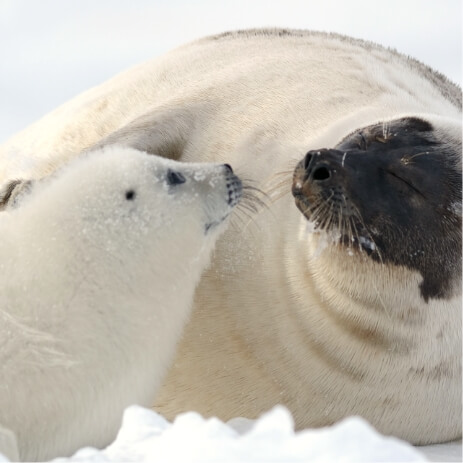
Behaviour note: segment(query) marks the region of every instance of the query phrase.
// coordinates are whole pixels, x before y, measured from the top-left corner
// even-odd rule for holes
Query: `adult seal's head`
[[[334,147],[309,151],[295,169],[292,190],[297,206],[316,231],[329,233],[340,252],[363,253],[376,262],[386,265],[401,266],[420,273],[422,279],[419,284],[420,294],[426,303],[429,299],[450,299],[461,292],[461,257],[458,251],[461,247],[461,202],[462,188],[460,146],[450,135],[444,138],[430,122],[418,118],[408,117],[360,128],[348,135]]]

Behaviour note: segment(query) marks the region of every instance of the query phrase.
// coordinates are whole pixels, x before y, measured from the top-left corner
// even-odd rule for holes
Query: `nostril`
[[[170,185],[177,185],[185,183],[186,181],[185,177],[179,172],[174,171],[170,169],[169,168],[167,175],[167,183]]]
[[[224,166],[228,172],[229,173],[233,173],[233,171],[232,167],[228,164],[224,164]]]
[[[321,181],[326,180],[331,176],[329,169],[323,166],[322,166],[315,169],[312,176],[313,180]]]
[[[304,169],[306,169],[307,170],[309,166],[312,159],[312,155],[309,151],[309,153],[307,153],[304,159],[303,165]]]

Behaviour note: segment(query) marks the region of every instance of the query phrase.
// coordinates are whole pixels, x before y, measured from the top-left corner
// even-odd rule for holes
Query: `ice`
[[[362,236],[360,236],[359,239],[359,243],[365,248],[369,249],[373,251],[376,250],[376,247],[372,240]]]
[[[320,223],[308,220],[304,217],[301,217],[301,222],[299,230],[299,240],[304,241],[311,235],[316,235],[315,240],[314,238],[311,259],[317,259],[328,246],[338,243],[341,237],[340,233],[336,230],[326,230],[318,228]]]
[[[155,412],[138,406],[131,406],[125,411],[121,428],[115,442],[103,450],[88,448],[81,449],[72,457],[52,460],[56,462],[78,462],[157,461],[165,463],[174,462],[281,462],[287,463],[332,461],[353,462],[413,462],[426,461],[424,455],[414,447],[397,439],[380,435],[365,421],[358,417],[348,418],[331,427],[295,432],[290,411],[279,405],[255,421],[239,418],[224,423],[216,418],[206,419],[194,412],[180,414],[172,424]]]
[[[115,441],[105,449],[83,448],[69,458],[57,458],[52,462],[104,462],[137,461],[198,463],[221,462],[235,463],[282,462],[288,463],[305,462],[411,462],[434,461],[461,461],[461,442],[451,443],[417,448],[396,438],[381,435],[361,417],[349,417],[330,427],[295,432],[292,417],[289,411],[282,406],[277,406],[256,420],[237,417],[225,423],[215,418],[204,418],[196,412],[181,413],[172,424],[154,411],[138,406],[131,406],[125,410],[121,428]],[[0,454],[0,463],[9,461]]]

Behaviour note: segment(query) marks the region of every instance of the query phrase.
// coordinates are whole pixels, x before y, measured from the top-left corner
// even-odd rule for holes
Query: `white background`
[[[462,75],[462,0],[291,0],[0,0],[0,143],[41,116],[82,91],[105,80],[128,67],[156,56],[195,38],[228,30],[255,27],[286,27],[337,32],[377,42],[414,57],[433,67],[461,85]]]

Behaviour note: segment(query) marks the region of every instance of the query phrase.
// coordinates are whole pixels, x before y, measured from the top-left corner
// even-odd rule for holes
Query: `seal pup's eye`
[[[185,183],[186,181],[185,177],[179,172],[174,171],[170,169],[169,168],[167,175],[167,181],[168,185],[177,185]]]
[[[127,190],[125,194],[125,198],[128,200],[134,200],[136,195],[135,191],[131,189],[129,190]]]

